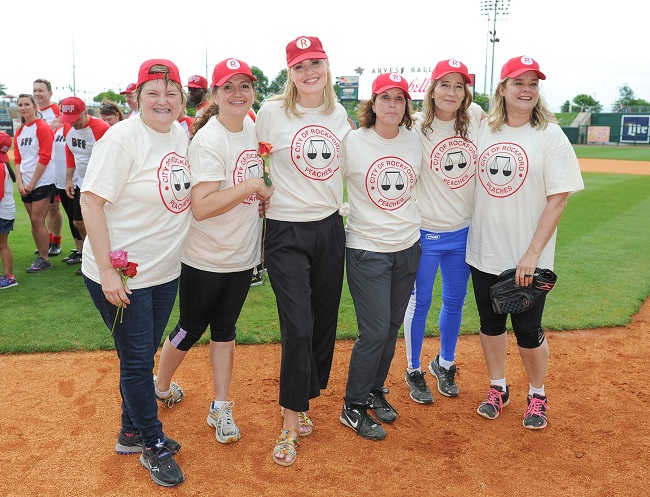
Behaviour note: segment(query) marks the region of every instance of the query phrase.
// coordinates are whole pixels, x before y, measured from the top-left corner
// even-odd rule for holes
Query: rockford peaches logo
[[[291,147],[291,158],[296,168],[304,175],[312,180],[323,181],[329,179],[339,168],[338,160],[341,142],[330,130],[322,126],[316,125],[308,125],[300,130],[294,137]]]
[[[516,144],[504,142],[494,144],[483,152],[479,158],[477,166],[478,174],[481,183],[490,196],[503,198],[512,195],[523,185],[528,172],[529,162],[525,150]]]
[[[452,137],[440,141],[433,149],[430,155],[430,168],[450,189],[457,189],[466,185],[474,177],[476,169],[477,153],[476,145],[471,141],[462,139],[461,137]]]
[[[411,199],[412,195],[412,190],[415,184],[416,178],[416,172],[414,167],[397,157],[385,157],[378,160],[371,165],[366,176],[366,187],[367,193],[372,202],[382,209],[391,211],[399,209]]]
[[[162,160],[157,173],[160,195],[164,205],[171,212],[175,214],[182,212],[190,206],[190,191],[191,185],[189,164],[186,158],[173,152],[166,155]]]
[[[263,175],[263,164],[262,160],[258,155],[256,150],[245,150],[238,156],[232,178],[233,186],[238,184],[248,179],[262,177]],[[257,200],[256,195],[251,195],[242,202],[246,204],[250,204]]]

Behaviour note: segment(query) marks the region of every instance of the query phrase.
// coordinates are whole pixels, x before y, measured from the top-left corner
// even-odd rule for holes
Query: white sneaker
[[[181,401],[184,397],[184,393],[181,387],[176,383],[172,381],[170,384],[170,390],[168,395],[164,397],[158,395],[156,391],[156,396],[158,400],[166,404],[170,409],[175,404]],[[155,385],[157,375],[153,375],[153,380]]]
[[[229,401],[224,403],[221,408],[216,408],[211,405],[207,419],[207,424],[211,427],[216,429],[215,435],[218,442],[225,444],[234,442],[239,440],[241,436],[240,430],[235,423],[232,416],[232,409],[234,406],[234,401]]]

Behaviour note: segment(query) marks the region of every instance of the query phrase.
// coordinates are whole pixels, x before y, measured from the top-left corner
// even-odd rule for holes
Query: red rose
[[[132,278],[136,276],[137,274],[137,270],[138,264],[133,262],[128,262],[128,265],[124,268],[123,273],[124,276],[128,278]]]

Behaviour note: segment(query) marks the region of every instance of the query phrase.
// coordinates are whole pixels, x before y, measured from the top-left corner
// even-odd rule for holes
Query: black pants
[[[69,197],[68,196],[65,189],[57,189],[57,193],[60,199],[60,203],[64,210],[68,219],[69,228],[72,235],[75,240],[82,240],[81,236],[78,230],[74,225],[73,218],[73,208],[74,200]]]
[[[336,212],[323,220],[311,222],[287,222],[268,219],[265,245],[267,270],[277,303],[281,334],[282,354],[280,374],[280,406],[296,411],[308,411],[309,400],[320,395],[320,390],[327,387],[333,356],[344,270],[345,234],[341,216]]]

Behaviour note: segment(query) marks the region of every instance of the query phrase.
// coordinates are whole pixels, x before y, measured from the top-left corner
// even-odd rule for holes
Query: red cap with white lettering
[[[408,91],[408,82],[400,74],[394,73],[382,73],[373,81],[372,90],[373,95],[376,94],[380,94],[392,88],[395,88],[403,90],[407,98],[411,101],[411,97]]]
[[[545,81],[546,77],[540,70],[540,66],[535,60],[530,57],[524,56],[519,56],[511,59],[503,66],[501,73],[501,79],[507,78],[514,78],[528,71],[535,71],[540,79]]]
[[[62,100],[59,105],[61,112],[60,121],[66,123],[74,123],[79,117],[86,109],[86,107],[83,101],[77,97],[69,97]]]
[[[433,81],[441,79],[444,76],[451,73],[459,73],[469,85],[473,84],[473,80],[468,71],[467,66],[458,60],[453,58],[451,59],[445,60],[438,62],[432,74],[431,79]]]
[[[12,138],[8,134],[4,132],[0,132],[0,162],[6,163],[10,163],[8,152],[11,147],[12,143]]]

